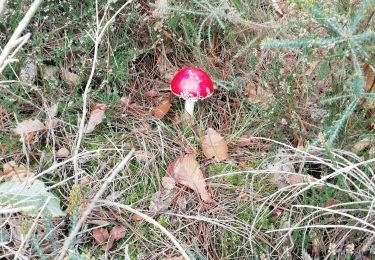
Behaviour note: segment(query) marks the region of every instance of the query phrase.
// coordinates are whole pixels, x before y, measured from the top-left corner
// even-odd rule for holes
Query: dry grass
[[[324,36],[328,32],[312,22],[295,7],[283,5],[284,17],[280,18],[270,4],[260,1],[232,1],[223,1],[222,7],[214,1],[203,1],[202,5],[176,1],[161,13],[155,14],[155,7],[146,1],[132,1],[107,4],[99,0],[94,4],[75,1],[58,3],[47,1],[28,27],[33,36],[17,55],[21,62],[8,65],[1,77],[0,134],[0,158],[3,162],[16,161],[33,171],[30,181],[37,179],[44,181],[52,193],[59,197],[67,214],[66,218],[49,218],[42,211],[34,219],[20,213],[6,214],[0,207],[0,255],[6,258],[64,258],[66,253],[70,258],[87,259],[91,256],[115,259],[159,259],[181,255],[193,259],[249,259],[321,257],[370,257],[375,234],[374,201],[374,159],[367,151],[359,157],[346,149],[362,135],[369,135],[368,124],[360,110],[347,125],[347,131],[337,145],[337,149],[311,146],[307,141],[322,137],[318,134],[326,125],[329,112],[338,112],[337,105],[320,107],[319,99],[335,92],[335,85],[347,74],[349,61],[339,53],[300,50],[278,52],[260,49],[260,41],[275,34],[279,37],[306,36],[306,28]],[[169,81],[175,70],[188,65],[200,66],[209,72],[217,86],[213,97],[197,105],[194,125],[187,125],[181,116],[183,102],[175,97],[172,101],[172,108],[161,121],[153,116],[152,109],[169,96]],[[160,189],[168,164],[179,156],[188,153],[194,153],[202,166],[214,203],[204,204],[195,193],[182,186],[178,186],[168,210],[156,213],[149,209],[153,194]],[[228,140],[230,156],[225,162],[217,163],[204,157],[201,151],[200,138],[209,127],[216,129]],[[30,118],[59,121],[57,125],[48,124],[48,130],[37,133],[29,142],[12,136],[16,122]],[[116,225],[126,227],[126,237],[116,242],[112,249],[104,252],[92,237],[92,229],[99,227],[110,228]],[[106,119],[90,134],[84,134],[83,129],[92,104],[107,103]],[[299,182],[279,188],[271,178],[275,174],[307,174],[318,179],[313,182]],[[30,84],[19,77],[23,59],[29,56],[38,62],[37,78]],[[66,68],[80,77],[80,83],[68,84],[61,73],[55,76],[56,81],[46,77],[45,70],[50,66]],[[269,170],[281,147],[287,156],[277,163],[292,163],[291,171]],[[307,75],[306,66],[320,55],[338,56],[338,62],[320,60],[316,70]],[[18,20],[10,16],[19,3],[8,3],[9,7],[3,22],[13,28]],[[55,154],[63,146],[71,152],[67,158],[60,158]],[[256,85],[256,95],[266,97],[256,104],[249,94]],[[58,113],[51,116],[51,106],[58,104]],[[1,39],[9,40],[11,33],[8,29]],[[67,15],[67,20],[54,16],[56,12]],[[126,156],[133,148],[134,154],[129,162]],[[215,10],[205,18],[200,12],[209,12]],[[287,27],[298,22],[301,28]],[[134,214],[144,219],[134,220]],[[230,13],[222,11],[230,6]]]

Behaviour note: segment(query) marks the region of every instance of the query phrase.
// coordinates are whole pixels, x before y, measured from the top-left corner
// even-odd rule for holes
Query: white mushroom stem
[[[196,102],[196,100],[191,99],[187,99],[185,102],[185,112],[187,112],[192,118],[193,116],[194,110],[194,106]]]

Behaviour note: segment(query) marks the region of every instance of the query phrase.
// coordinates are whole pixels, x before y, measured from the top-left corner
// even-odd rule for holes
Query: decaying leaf
[[[64,147],[60,148],[56,153],[56,156],[62,158],[68,157],[70,153],[68,149]]]
[[[102,245],[107,241],[109,237],[109,233],[107,229],[100,227],[102,228],[97,228],[93,230],[93,237],[95,240],[97,244]]]
[[[170,190],[161,190],[156,192],[152,195],[152,199],[149,208],[149,210],[156,213],[164,211],[168,209],[168,208],[171,204],[173,200],[174,194],[174,189]]]
[[[112,248],[115,241],[119,239],[121,239],[125,237],[125,228],[121,226],[114,226],[111,231],[109,235],[109,239],[107,243],[104,245],[103,245],[102,249],[106,251]]]
[[[21,68],[19,77],[21,81],[26,83],[29,84],[33,84],[33,83],[37,76],[37,64],[35,59],[31,57],[27,57],[29,58],[26,58],[25,62],[22,68]]]
[[[137,214],[133,214],[131,217],[131,220],[135,221],[140,222],[144,220],[142,216],[141,218],[141,216]]]
[[[354,153],[358,153],[368,148],[371,144],[375,143],[375,140],[371,140],[370,138],[365,138],[355,143],[351,149],[352,152]]]
[[[80,79],[78,75],[67,70],[68,69],[62,68],[60,69],[62,81],[63,79],[68,85],[72,87],[78,85],[78,84],[80,81]]]
[[[162,179],[162,183],[161,183],[164,188],[168,190],[170,190],[174,188],[175,188],[175,184],[176,184],[173,178],[165,176]]]
[[[161,119],[167,114],[170,109],[171,105],[171,98],[166,98],[168,99],[162,100],[160,104],[153,109],[153,114],[157,119]]]
[[[221,135],[213,129],[212,128],[208,128],[207,133],[204,137],[201,138],[201,144],[204,155],[209,159],[214,159],[219,162],[224,160],[228,158],[228,147],[227,143]]]
[[[316,181],[317,179],[309,175],[307,175],[296,173],[293,163],[293,160],[291,159],[291,155],[282,149],[280,149],[276,155],[274,161],[266,168],[272,173],[272,177],[271,181],[279,188],[283,188],[292,185],[303,183],[308,183]]]
[[[177,159],[168,165],[167,172],[168,176],[174,179],[177,184],[183,185],[193,190],[198,193],[203,201],[209,203],[213,201],[210,194],[206,188],[206,184],[204,179],[203,174],[198,163],[195,159],[195,155],[189,154],[188,155],[182,156]]]
[[[12,161],[8,162],[3,165],[3,171],[2,175],[0,172],[0,177],[3,176],[5,181],[18,181],[23,180],[33,174],[26,168],[27,167],[21,165],[17,165],[16,162]]]
[[[264,109],[268,109],[270,106],[269,102],[272,98],[272,94],[269,93],[265,91],[262,87],[258,87],[254,84],[249,84],[246,88],[244,94],[248,99],[250,103],[258,105]]]
[[[124,238],[125,236],[125,228],[122,226],[114,226],[111,231],[110,234],[110,236],[117,240],[120,239]]]
[[[93,107],[91,112],[90,117],[85,127],[84,132],[85,133],[89,133],[93,132],[96,126],[100,124],[103,120],[105,115],[105,112],[107,108],[108,107],[104,104],[98,103],[100,104],[97,104]]]
[[[33,132],[41,131],[46,129],[44,124],[38,119],[29,119],[18,123],[16,128],[15,131],[16,134],[23,136]]]

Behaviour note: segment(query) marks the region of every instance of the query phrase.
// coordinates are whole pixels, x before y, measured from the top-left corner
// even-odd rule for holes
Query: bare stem
[[[69,248],[70,244],[74,239],[82,226],[91,212],[102,195],[106,190],[109,184],[113,181],[115,177],[119,172],[123,170],[123,169],[134,154],[134,149],[132,149],[122,161],[107,175],[109,175],[103,183],[101,187],[89,204],[74,228],[70,233],[68,238],[65,241],[61,252],[59,256],[58,260],[63,260],[65,255],[67,252]]]
[[[194,108],[196,101],[197,100],[188,100],[188,98],[185,102],[185,112],[189,114],[192,118],[194,113]]]

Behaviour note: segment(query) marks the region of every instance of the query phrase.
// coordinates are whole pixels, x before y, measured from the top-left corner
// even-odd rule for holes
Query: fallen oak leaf
[[[201,144],[204,155],[209,159],[213,159],[219,162],[224,160],[228,158],[228,147],[227,143],[221,135],[213,129],[212,128],[208,128],[207,133],[204,137],[201,138]]]
[[[107,107],[105,104],[98,103],[93,107],[88,121],[84,129],[84,133],[90,133],[94,131],[95,127],[101,123],[103,121]]]
[[[213,201],[210,194],[206,188],[206,184],[204,179],[203,174],[198,163],[195,159],[195,155],[190,154],[183,156],[178,158],[167,166],[167,175],[174,179],[177,184],[183,185],[193,190],[199,194],[201,198],[204,202],[209,203]]]

